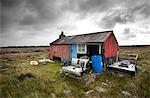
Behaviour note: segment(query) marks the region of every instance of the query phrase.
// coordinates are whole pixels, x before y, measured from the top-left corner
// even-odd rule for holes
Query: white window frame
[[[77,53],[80,54],[86,54],[87,52],[87,45],[85,44],[78,44],[77,47]],[[79,45],[84,45],[84,50],[86,51],[79,51]]]

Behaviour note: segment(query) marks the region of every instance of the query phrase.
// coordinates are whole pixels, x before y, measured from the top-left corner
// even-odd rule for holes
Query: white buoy
[[[38,62],[36,61],[30,61],[30,65],[38,65]]]

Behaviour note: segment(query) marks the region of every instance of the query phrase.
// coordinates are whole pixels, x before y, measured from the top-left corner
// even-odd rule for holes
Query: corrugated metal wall
[[[105,40],[104,45],[104,54],[106,58],[109,57],[117,56],[118,44],[116,40],[115,39],[114,35],[112,34]]]
[[[51,60],[53,56],[58,57],[62,58],[61,59],[61,60],[70,58],[69,57],[69,45],[51,45],[50,48],[50,54]]]

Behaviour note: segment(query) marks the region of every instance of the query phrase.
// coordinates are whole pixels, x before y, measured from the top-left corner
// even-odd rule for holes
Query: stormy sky
[[[150,45],[150,0],[1,0],[0,5],[0,33],[0,46],[34,45],[49,45],[49,43],[57,39],[61,31],[64,31],[65,35],[73,35],[87,33],[102,31],[107,30],[113,30],[120,45]]]

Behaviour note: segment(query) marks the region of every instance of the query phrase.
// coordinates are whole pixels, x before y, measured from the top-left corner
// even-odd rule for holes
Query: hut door
[[[77,45],[71,45],[70,50],[70,57],[73,58],[77,58]]]
[[[92,55],[96,55],[99,54],[99,45],[89,45],[87,46],[88,56],[91,57]]]

